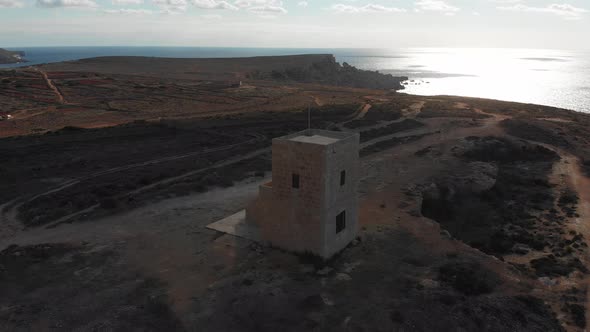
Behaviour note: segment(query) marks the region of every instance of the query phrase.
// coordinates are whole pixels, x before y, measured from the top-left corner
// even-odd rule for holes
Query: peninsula
[[[23,51],[10,51],[0,48],[0,64],[8,64],[26,62],[24,58],[25,54]]]

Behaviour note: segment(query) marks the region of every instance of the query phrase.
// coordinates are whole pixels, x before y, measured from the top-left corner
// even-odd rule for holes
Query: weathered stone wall
[[[302,252],[312,252],[319,253],[322,247],[321,243],[322,239],[321,220],[324,194],[323,181],[323,171],[325,167],[325,159],[324,146],[283,140],[274,140],[272,148],[273,159],[272,164],[273,171],[272,198],[267,201],[259,198],[255,206],[257,211],[252,211],[250,215],[255,216],[262,238],[270,240],[271,244],[285,249]],[[298,189],[292,188],[292,173],[300,174],[300,185]]]
[[[324,255],[329,256],[341,250],[357,236],[358,230],[358,198],[359,162],[359,136],[357,135],[341,140],[329,146],[326,152],[325,192],[324,221],[324,237],[323,241],[324,245],[323,249]],[[342,231],[336,234],[336,216],[343,211],[346,211],[346,228]],[[343,169],[346,173],[344,186],[340,184],[340,175]]]

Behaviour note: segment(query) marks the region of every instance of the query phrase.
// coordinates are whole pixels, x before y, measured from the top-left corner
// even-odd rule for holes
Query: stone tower
[[[258,228],[261,240],[277,247],[296,252],[310,252],[327,259],[345,247],[358,235],[358,196],[357,192],[359,172],[359,134],[309,129],[301,132],[273,139],[272,146],[272,182],[260,186],[258,198],[246,209],[246,222],[255,224]]]

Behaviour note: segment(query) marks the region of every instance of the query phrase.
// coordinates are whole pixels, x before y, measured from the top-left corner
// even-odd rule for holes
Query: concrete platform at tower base
[[[258,228],[255,224],[251,223],[246,223],[246,210],[242,210],[223,219],[216,222],[210,224],[206,226],[207,228],[235,236],[258,242],[261,240]]]

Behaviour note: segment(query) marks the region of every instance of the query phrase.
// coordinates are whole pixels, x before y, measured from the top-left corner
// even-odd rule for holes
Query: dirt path
[[[538,118],[538,120],[551,121],[551,122],[566,123],[570,123],[573,121],[559,118]]]
[[[354,113],[346,117],[342,121],[335,123],[333,123],[326,129],[331,130],[337,129],[335,130],[343,131],[348,130],[343,126],[347,123],[351,122],[351,121],[359,119],[365,116],[366,114],[372,106],[371,104],[367,103],[365,103],[360,106]]]
[[[67,103],[64,97],[59,90],[53,83],[51,79],[49,79],[45,71],[42,70],[37,67],[33,67],[34,70],[41,74],[49,88],[54,92],[56,96],[59,103],[63,104],[67,104]]]
[[[586,242],[590,239],[590,178],[586,177],[581,168],[581,162],[579,158],[562,149],[552,145],[524,139],[529,143],[542,146],[558,154],[561,159],[554,164],[552,173],[550,177],[552,183],[556,185],[554,189],[556,196],[559,197],[560,192],[568,188],[574,190],[577,194],[579,198],[577,209],[578,216],[571,220],[569,226],[570,229],[582,234]],[[586,291],[586,301],[585,305],[586,313],[586,325],[590,327],[590,275],[587,275],[584,280]],[[565,289],[573,287],[579,287],[579,283],[572,279],[566,278],[561,280],[558,287]],[[579,258],[584,261],[585,266],[590,266],[590,256],[587,255]],[[495,116],[498,118],[506,118],[506,116]],[[524,140],[515,136],[515,139]]]
[[[549,148],[558,153],[562,157],[561,161],[556,164],[552,177],[554,182],[563,189],[570,188],[577,192],[579,199],[577,210],[578,217],[574,219],[571,228],[584,236],[587,242],[590,238],[590,179],[583,174],[580,165],[580,159],[562,150],[549,145],[543,144],[545,147]],[[585,282],[586,288],[586,325],[590,327],[590,276],[586,276]],[[590,267],[590,257],[585,256],[585,265]]]
[[[321,101],[319,97],[315,96],[313,98],[314,102],[317,106],[321,106],[320,107],[324,105],[325,103]]]
[[[508,115],[504,115],[493,113],[489,113],[477,108],[475,108],[472,110],[476,113],[489,116],[495,120],[497,122],[499,122],[503,120],[510,119],[513,117]]]
[[[372,105],[367,103],[362,108],[359,113],[353,120],[356,120],[364,118],[368,111],[371,109]]]
[[[362,143],[360,145],[360,149],[362,149],[375,144],[379,142],[388,140],[394,138],[394,137],[399,138],[410,136],[428,134],[432,134],[439,131],[428,127],[419,128],[412,130],[404,130],[404,131],[388,135],[381,136]],[[371,129],[374,127],[366,127]]]
[[[580,166],[579,159],[575,158],[575,162],[571,158],[569,163],[571,171],[570,176],[572,184],[579,196],[580,202],[579,200],[578,211],[579,216],[575,221],[579,233],[582,233],[587,242],[590,238],[590,179],[583,175]],[[587,276],[585,281],[587,289],[586,304],[586,326],[590,326],[590,276]],[[585,261],[586,266],[590,266],[590,257],[587,256]]]
[[[411,118],[416,118],[416,117],[421,111],[426,102],[425,101],[421,101],[410,105],[409,109],[405,109],[401,111],[404,117]]]

